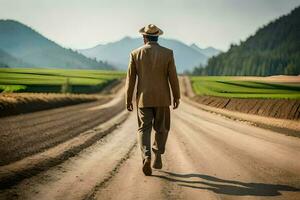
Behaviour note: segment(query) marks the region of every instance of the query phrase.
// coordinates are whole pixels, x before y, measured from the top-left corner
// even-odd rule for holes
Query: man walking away
[[[153,126],[155,132],[155,138],[152,147],[154,154],[153,168],[160,169],[162,168],[161,154],[165,153],[165,147],[170,127],[170,113],[171,97],[169,83],[171,87],[173,98],[173,109],[177,108],[179,104],[180,94],[179,84],[174,60],[173,51],[158,44],[158,36],[163,34],[163,31],[153,24],[149,24],[138,31],[143,35],[144,41],[144,45],[137,49],[133,50],[130,54],[130,58],[129,62],[125,88],[126,90],[126,104],[128,112],[133,110],[132,99],[136,80],[137,78],[137,91],[136,98],[138,125],[138,141],[142,154],[143,165],[142,169],[145,175],[149,176],[152,174],[151,163],[151,131]]]

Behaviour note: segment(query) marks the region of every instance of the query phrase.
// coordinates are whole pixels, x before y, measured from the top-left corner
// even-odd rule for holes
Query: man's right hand
[[[174,99],[173,102],[173,109],[177,109],[180,103],[180,100],[178,99]]]
[[[133,112],[133,104],[132,103],[128,103],[127,106],[127,110],[131,112],[132,110]]]

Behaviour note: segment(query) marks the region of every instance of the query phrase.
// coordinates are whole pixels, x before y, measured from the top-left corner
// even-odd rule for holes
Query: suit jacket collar
[[[149,41],[145,44],[150,45],[159,45],[158,42],[153,41]]]

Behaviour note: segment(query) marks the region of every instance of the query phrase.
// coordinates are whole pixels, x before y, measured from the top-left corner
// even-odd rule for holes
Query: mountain
[[[52,41],[46,38],[31,28],[19,22],[11,20],[0,20],[0,49],[13,57],[17,59],[22,60],[22,62],[27,63],[32,67],[65,68],[95,68],[108,69],[112,67],[105,63],[88,58],[81,54],[73,50],[64,48]],[[23,65],[20,63],[8,63],[6,64],[12,67],[20,67]],[[0,60],[1,64],[4,60]]]
[[[14,57],[4,51],[0,49],[0,68],[5,68],[13,66],[24,67],[29,67],[30,65],[17,58]]]
[[[216,49],[212,47],[208,47],[203,49],[198,46],[197,45],[193,43],[194,44],[190,45],[190,47],[204,55],[208,57],[209,58],[217,55],[221,53],[221,50]]]
[[[121,40],[116,42],[108,43],[105,45],[100,44],[92,48],[82,50],[78,50],[79,52],[88,57],[93,58],[97,58],[95,59],[106,61],[112,64],[118,68],[123,70],[127,68],[128,60],[130,51],[135,48],[139,46],[141,41],[137,40],[127,37],[126,37]]]
[[[288,75],[300,75],[300,7],[296,7],[292,12],[273,21],[261,28],[253,35],[238,45],[232,45],[228,51],[210,59],[206,67],[205,68],[199,67],[194,69],[194,74],[211,75],[249,75],[264,76],[285,74]]]
[[[121,40],[103,45],[101,44],[89,49],[78,50],[81,53],[91,58],[95,58],[106,61],[113,64],[118,68],[122,70],[126,70],[128,63],[129,55],[132,50],[139,47],[143,45],[143,41],[142,38],[136,38],[126,37]],[[200,64],[206,64],[209,57],[203,53],[199,50],[197,50],[179,41],[172,39],[159,38],[158,43],[161,45],[171,49],[174,51],[175,61],[177,67],[177,71],[181,73],[187,70],[191,70],[192,69]]]

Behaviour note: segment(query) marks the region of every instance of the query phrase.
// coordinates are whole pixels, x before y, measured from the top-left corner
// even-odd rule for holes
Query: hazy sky
[[[230,43],[237,43],[241,40],[246,39],[249,35],[254,33],[257,29],[271,20],[289,12],[295,7],[300,5],[300,0],[0,0],[0,19],[15,19],[30,26],[47,37],[66,47],[75,48],[86,48],[94,46],[100,43],[105,43],[118,40],[127,35],[129,36],[138,37],[138,29],[149,23],[154,23],[164,30],[166,38],[174,38],[182,41],[188,44],[195,43],[202,47],[211,46],[225,50],[229,47]]]

